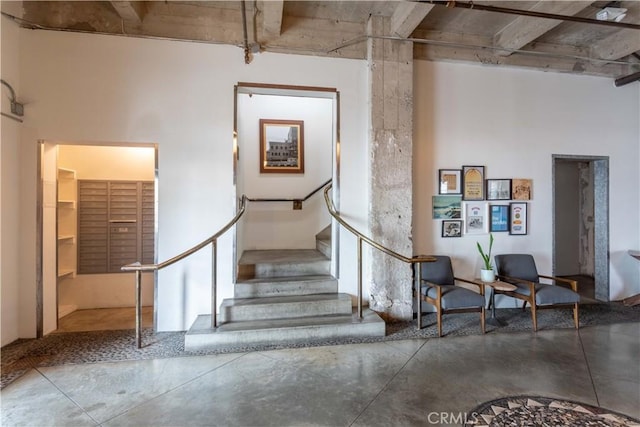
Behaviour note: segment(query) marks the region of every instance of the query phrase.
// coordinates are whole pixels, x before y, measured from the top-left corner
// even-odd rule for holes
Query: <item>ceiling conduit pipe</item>
[[[470,2],[462,2],[446,0],[416,0],[420,3],[426,3],[444,6],[478,10],[483,11],[510,14],[540,18],[577,22],[589,24],[612,26],[619,28],[626,28],[640,30],[640,25],[636,24],[612,21],[606,21],[569,15],[563,15],[540,12],[528,10],[507,8],[496,6],[477,4]]]
[[[251,63],[251,55],[248,42],[247,17],[245,5],[245,0],[242,0],[241,3],[243,23],[244,46],[245,65]]]
[[[637,72],[632,74],[616,79],[614,83],[616,87],[624,86],[624,85],[635,82],[640,80],[640,72]]]

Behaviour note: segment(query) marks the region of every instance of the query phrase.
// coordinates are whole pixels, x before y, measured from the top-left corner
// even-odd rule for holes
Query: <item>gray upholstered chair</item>
[[[448,256],[434,256],[435,262],[422,263],[421,272],[421,299],[436,307],[437,316],[438,336],[442,337],[442,314],[447,313],[477,311],[481,312],[480,320],[482,332],[485,333],[485,309],[484,284],[454,277],[451,261]],[[473,284],[479,288],[479,293],[464,287],[456,286],[455,281]],[[418,315],[421,315],[421,306],[418,310]]]
[[[505,282],[511,283],[518,288],[513,291],[503,291],[495,290],[496,294],[504,294],[524,301],[523,310],[528,302],[531,306],[531,313],[534,331],[537,331],[537,309],[552,308],[559,306],[572,306],[575,329],[579,328],[578,308],[580,297],[577,291],[577,282],[574,280],[538,274],[534,259],[530,254],[504,254],[495,256],[497,275],[498,279]],[[540,283],[541,278],[551,280],[552,284]],[[557,284],[568,284],[572,289]]]

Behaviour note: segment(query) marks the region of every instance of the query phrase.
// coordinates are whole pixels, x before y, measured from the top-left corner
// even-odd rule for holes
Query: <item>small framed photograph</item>
[[[458,195],[438,195],[436,196],[432,196],[432,203],[433,219],[457,219],[461,218],[461,208],[462,196]]]
[[[465,234],[485,234],[489,233],[489,225],[488,202],[465,202],[463,205],[464,213],[463,218],[465,225]]]
[[[462,166],[462,172],[463,180],[462,184],[463,188],[462,199],[467,201],[479,200],[485,200],[484,189],[484,178],[485,170],[484,166]]]
[[[297,120],[280,120],[260,119],[260,173],[304,173],[304,122]]]
[[[486,200],[511,200],[511,179],[486,179]]]
[[[446,238],[453,237],[462,237],[462,220],[444,220],[442,223],[442,237]]]
[[[459,169],[439,169],[439,194],[461,194],[462,190],[461,185],[462,182],[461,177],[462,171]]]
[[[532,179],[519,179],[514,178],[512,181],[512,200],[532,200]]]
[[[513,202],[509,204],[509,234],[514,235],[527,235],[527,202]]]
[[[490,205],[490,232],[509,232],[509,205]]]

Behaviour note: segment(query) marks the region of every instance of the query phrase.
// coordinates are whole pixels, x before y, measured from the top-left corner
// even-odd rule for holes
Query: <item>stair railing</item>
[[[332,217],[341,225],[357,237],[357,259],[358,265],[357,288],[357,310],[359,319],[363,318],[362,272],[362,245],[363,241],[367,243],[374,248],[400,261],[410,264],[415,272],[415,264],[419,264],[415,276],[415,282],[416,290],[415,294],[418,308],[417,323],[418,330],[422,328],[421,309],[421,299],[420,290],[422,262],[433,262],[437,260],[433,257],[425,256],[406,257],[376,242],[359,232],[340,217],[329,195],[331,184],[324,189],[324,196],[327,207]]]
[[[240,200],[240,206],[234,218],[230,221],[216,233],[207,239],[189,249],[170,259],[157,264],[143,264],[137,262],[120,267],[122,271],[135,271],[136,297],[136,344],[138,349],[142,347],[141,330],[142,324],[141,317],[141,276],[142,272],[157,271],[173,264],[197,252],[212,243],[212,282],[211,305],[212,309],[211,318],[211,325],[212,329],[217,328],[217,318],[216,314],[217,300],[217,239],[237,223],[245,211],[247,197],[243,195]]]
[[[302,209],[302,203],[306,201],[317,192],[323,189],[324,187],[332,182],[331,178],[325,182],[315,189],[313,190],[303,198],[247,198],[248,201],[253,202],[293,202],[294,209]]]

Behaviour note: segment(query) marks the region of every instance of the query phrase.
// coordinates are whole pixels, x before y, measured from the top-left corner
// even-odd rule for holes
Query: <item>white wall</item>
[[[0,156],[0,260],[1,346],[11,342],[22,336],[35,336],[34,319],[29,322],[30,331],[21,330],[19,324],[20,300],[19,257],[20,235],[19,231],[20,218],[19,207],[20,189],[15,178],[19,175],[20,139],[20,123],[3,116],[1,117]],[[0,74],[3,80],[10,84],[18,96],[18,100],[22,101],[20,86],[19,61],[19,27],[3,16],[0,18],[1,48]],[[9,90],[2,84],[1,93],[1,111],[10,114]]]
[[[63,143],[59,143],[58,167],[76,170],[76,179],[97,180],[140,180],[153,181],[155,177],[155,151],[153,146],[144,147],[108,146],[78,145],[67,145]]]
[[[440,237],[440,221],[431,219],[431,196],[437,193],[437,172],[439,168],[458,168],[464,164],[486,165],[486,178],[533,178],[533,199],[529,204],[529,234],[525,236],[510,236],[504,233],[495,233],[494,253],[525,252],[534,254],[540,272],[551,272],[552,240],[552,154],[610,156],[610,299],[615,300],[640,292],[640,275],[637,263],[626,251],[640,246],[639,216],[640,200],[637,189],[640,178],[638,159],[640,148],[638,140],[639,113],[638,90],[631,85],[616,89],[610,79],[481,66],[416,61],[414,77],[415,122],[414,145],[414,250],[418,253],[445,253],[453,255],[456,274],[473,277],[479,269],[481,260],[475,248],[476,240],[486,244],[487,236],[467,236],[444,239]]]
[[[21,30],[20,62],[23,94],[30,101],[26,109],[27,131],[23,132],[23,142],[29,146],[39,139],[70,141],[153,142],[159,144],[159,260],[165,260],[209,237],[234,216],[235,194],[232,177],[233,86],[239,81],[329,87],[336,87],[341,93],[342,115],[342,159],[350,165],[342,170],[341,211],[361,222],[366,221],[366,166],[366,66],[362,61],[273,54],[257,54],[252,64],[246,65],[240,48],[226,46],[56,32]],[[188,329],[196,315],[210,312],[210,252],[207,248],[184,262],[168,268],[159,274],[157,297],[160,330]],[[218,241],[219,299],[232,297],[232,238],[227,235]],[[340,291],[355,293],[355,266],[348,254],[355,254],[355,243],[344,237]],[[28,148],[21,162],[25,185],[33,185],[28,177],[35,174],[35,150]],[[20,204],[23,212],[35,211],[35,195],[31,189]],[[34,315],[33,300],[28,294],[24,299],[29,309],[20,312],[20,323]],[[29,244],[35,240],[32,223],[22,226]],[[35,290],[34,281],[28,275],[23,284],[25,288]],[[26,261],[33,269],[34,255],[25,250]]]
[[[329,99],[285,96],[238,94],[238,123],[239,167],[242,178],[238,186],[238,193],[253,198],[302,198],[332,177],[333,127],[333,101]],[[303,210],[292,210],[292,202],[272,202],[249,203],[242,224],[244,238],[241,245],[245,249],[294,249],[315,248],[315,235],[330,223],[330,217],[321,194],[317,194],[303,204]],[[303,174],[284,174],[260,173],[259,119],[300,120],[304,121],[304,152],[305,162]]]
[[[3,137],[2,241],[5,245],[5,215],[19,217],[19,233],[6,244],[20,245],[19,286],[6,285],[4,267],[2,284],[4,317],[5,291],[18,305],[19,326],[7,326],[11,336],[32,337],[35,330],[35,176],[36,140],[157,142],[159,146],[159,259],[164,260],[212,235],[233,216],[235,192],[232,179],[233,87],[238,81],[330,87],[340,90],[341,114],[341,155],[340,210],[344,217],[360,230],[367,232],[368,179],[367,140],[367,65],[365,61],[273,54],[258,54],[250,65],[244,64],[242,51],[236,47],[56,32],[20,30],[20,96],[26,101],[25,122],[20,131],[19,167],[7,172]],[[610,155],[611,175],[611,299],[617,299],[640,291],[640,268],[626,250],[640,247],[639,212],[639,92],[631,85],[618,89],[607,79],[465,65],[415,62],[414,253],[439,252],[453,254],[460,275],[473,275],[480,265],[474,238],[440,239],[440,223],[431,219],[431,196],[437,191],[436,176],[438,168],[452,168],[467,164],[485,164],[488,178],[523,177],[534,179],[534,198],[531,202],[529,236],[496,235],[495,253],[525,251],[535,254],[541,272],[551,268],[551,154]],[[209,313],[210,249],[160,273],[157,297],[160,330],[186,329],[198,313]],[[356,240],[349,233],[340,232],[340,291],[355,294]],[[219,298],[231,297],[232,247],[230,234],[219,241]],[[18,176],[20,192],[4,192],[4,181],[10,171],[10,182]],[[19,200],[19,213],[4,212],[8,202]],[[8,259],[3,245],[3,267]]]

